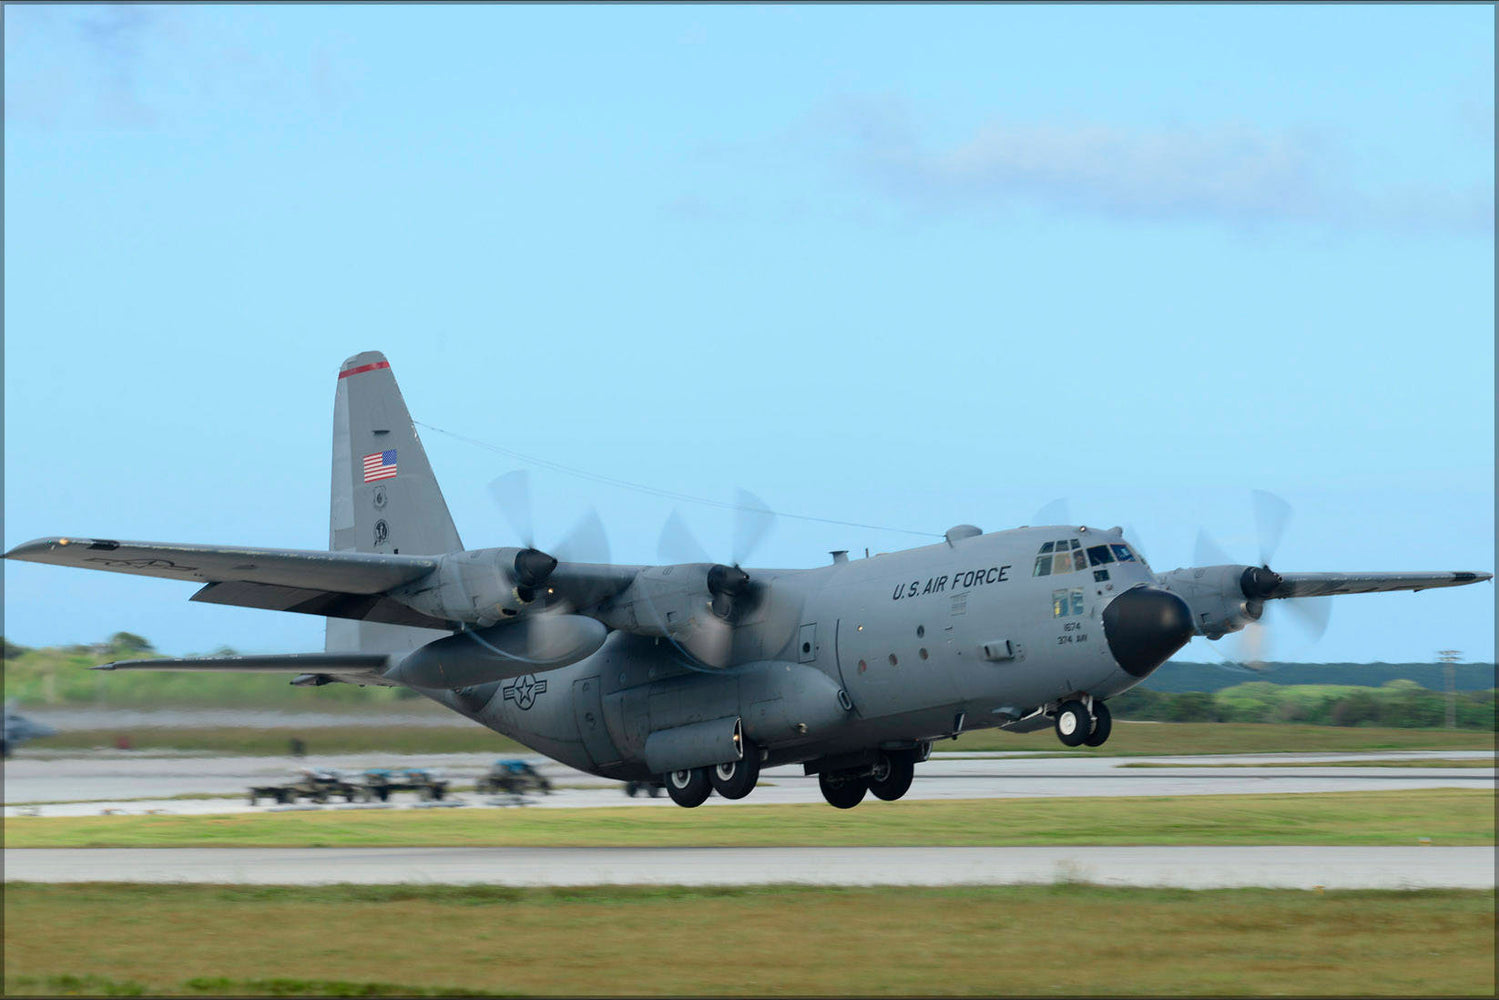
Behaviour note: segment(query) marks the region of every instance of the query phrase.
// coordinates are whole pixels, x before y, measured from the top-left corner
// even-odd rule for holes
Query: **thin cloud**
[[[933,148],[923,144],[908,110],[897,101],[851,102],[819,113],[804,134],[816,134],[843,164],[892,197],[933,210],[1028,207],[1141,221],[1205,221],[1244,227],[1281,223],[1306,223],[1348,228],[1397,228],[1491,233],[1493,220],[1492,183],[1461,190],[1435,186],[1363,192],[1338,172],[1338,156],[1327,140],[1308,132],[1277,132],[1244,127],[1144,129],[1095,124],[988,123],[958,141]]]

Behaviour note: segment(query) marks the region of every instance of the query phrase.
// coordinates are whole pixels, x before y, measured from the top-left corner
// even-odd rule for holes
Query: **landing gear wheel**
[[[675,803],[682,807],[691,808],[701,805],[711,795],[712,789],[707,768],[694,768],[670,772],[665,777],[665,785],[670,796]]]
[[[868,789],[878,798],[885,801],[896,801],[906,794],[910,787],[914,776],[915,755],[913,751],[895,750],[881,753],[868,780]]]
[[[1104,702],[1095,700],[1093,705],[1094,711],[1094,724],[1091,732],[1084,742],[1087,746],[1094,747],[1103,745],[1109,737],[1112,725],[1111,718],[1111,713]]]
[[[1072,747],[1081,745],[1088,737],[1092,728],[1092,721],[1086,707],[1080,702],[1075,700],[1064,703],[1058,710],[1055,722],[1055,727],[1058,738],[1065,746]]]
[[[713,789],[724,798],[734,800],[741,799],[748,795],[756,786],[760,772],[759,750],[747,741],[743,748],[743,759],[718,765],[710,770],[710,779]]]
[[[850,809],[861,802],[869,788],[868,780],[847,772],[821,772],[819,776],[819,785],[824,798],[832,806],[842,809]]]

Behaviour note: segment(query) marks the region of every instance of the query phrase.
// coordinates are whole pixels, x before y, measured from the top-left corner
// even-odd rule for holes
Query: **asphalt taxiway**
[[[1246,887],[1356,889],[1494,888],[1493,847],[1188,847],[497,848],[332,848],[6,849],[4,859],[6,881],[319,885],[324,884],[477,884],[511,886],[571,886],[612,884],[737,885],[757,884],[874,885],[987,885],[1067,882],[1202,889]]]

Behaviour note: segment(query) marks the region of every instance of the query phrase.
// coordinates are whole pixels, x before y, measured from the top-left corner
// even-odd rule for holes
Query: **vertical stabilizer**
[[[385,355],[371,350],[347,359],[340,368],[335,397],[329,550],[426,556],[462,550],[462,544]],[[413,649],[447,633],[424,629],[331,618],[327,621],[326,648],[330,652],[398,652]]]

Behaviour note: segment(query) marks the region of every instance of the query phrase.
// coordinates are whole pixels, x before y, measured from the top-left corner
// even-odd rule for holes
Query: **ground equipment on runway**
[[[662,783],[653,781],[640,781],[632,780],[624,783],[623,790],[626,795],[632,798],[642,794],[652,798],[660,797],[665,787]]]
[[[291,804],[302,798],[321,804],[340,797],[351,803],[367,801],[370,796],[368,789],[361,783],[349,780],[342,772],[332,769],[305,768],[298,771],[296,779],[280,785],[252,786],[249,790],[250,805],[257,805],[260,798],[268,798],[279,804]]]
[[[419,799],[426,801],[444,800],[448,792],[449,782],[436,776],[434,772],[420,768],[386,769],[375,768],[366,770],[361,777],[362,785],[368,796],[383,802],[388,800],[392,794],[399,792],[415,792]]]
[[[14,700],[5,702],[3,721],[3,738],[0,738],[0,755],[9,758],[14,750],[22,744],[31,740],[55,735],[56,731],[53,727],[34,721],[20,714],[15,708]]]
[[[519,797],[532,792],[551,794],[553,787],[551,781],[529,762],[521,759],[500,759],[495,762],[487,773],[478,779],[474,790],[481,794],[507,794]]]
[[[299,686],[342,682],[406,687],[574,768],[619,781],[662,783],[678,805],[697,806],[713,793],[736,799],[752,792],[762,767],[801,763],[835,807],[852,808],[870,792],[889,801],[903,796],[933,741],[987,726],[1025,732],[1051,727],[1066,746],[1101,745],[1110,734],[1108,699],[1138,684],[1196,635],[1215,640],[1258,621],[1267,603],[1345,594],[1461,586],[1492,578],[1487,572],[1279,573],[1264,565],[1204,565],[1157,574],[1119,529],[1067,524],[984,533],[972,524],[955,525],[933,544],[858,560],[836,550],[829,566],[789,570],[743,568],[772,515],[748,493],[729,506],[741,516],[732,558],[714,562],[673,517],[661,537],[662,566],[609,564],[595,517],[550,554],[530,539],[529,498],[512,477],[496,484],[513,511],[521,545],[465,551],[386,358],[368,351],[346,360],[338,374],[334,405],[330,552],[51,537],[16,546],[8,558],[194,582],[196,601],[326,616],[323,653],[120,661],[99,669],[283,671]],[[495,390],[514,418],[567,395],[517,371]],[[1286,519],[1271,503],[1263,509],[1277,539]]]

